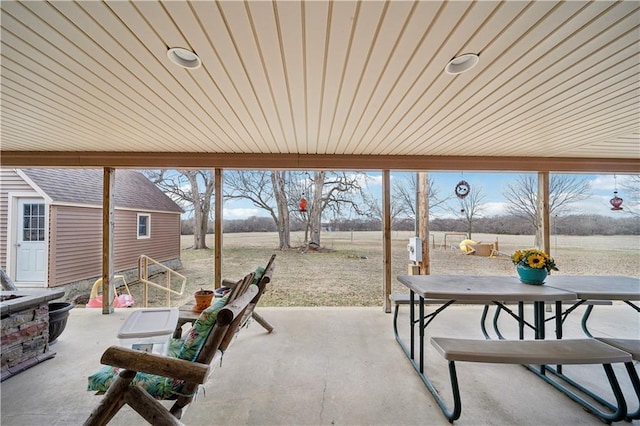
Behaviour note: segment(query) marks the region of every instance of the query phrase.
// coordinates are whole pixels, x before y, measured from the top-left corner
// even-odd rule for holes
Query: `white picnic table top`
[[[556,275],[554,274],[547,277],[544,285],[564,290],[575,292],[579,299],[592,300],[618,300],[635,301],[640,300],[640,279],[634,277],[622,276],[591,276],[569,275]]]
[[[425,298],[449,300],[482,301],[493,300],[507,303],[514,302],[545,302],[571,300],[577,299],[576,293],[544,285],[529,285],[521,283],[518,278],[509,276],[479,276],[445,275],[398,275],[397,279],[412,290],[418,295]]]

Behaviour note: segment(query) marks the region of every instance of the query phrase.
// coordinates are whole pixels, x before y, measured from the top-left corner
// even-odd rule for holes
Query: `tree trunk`
[[[321,220],[323,207],[322,203],[323,203],[322,195],[326,172],[324,171],[314,173],[313,191],[312,198],[312,204],[310,212],[310,237],[309,246],[319,248],[320,246]]]
[[[194,238],[193,249],[205,249],[207,248],[206,244],[207,218],[204,214],[201,200],[199,198],[194,198],[194,221],[193,234]]]
[[[278,214],[275,218],[279,240],[279,250],[290,249],[290,215],[287,203],[287,198],[285,189],[286,183],[286,171],[271,171],[271,177],[272,185],[276,202]]]
[[[193,201],[194,215],[194,249],[207,249],[206,240],[206,235],[208,227],[208,222],[211,206],[210,202],[214,189],[214,181],[213,177],[205,181],[204,193],[201,195],[197,180],[197,171],[185,171],[184,173],[187,177],[190,183]]]

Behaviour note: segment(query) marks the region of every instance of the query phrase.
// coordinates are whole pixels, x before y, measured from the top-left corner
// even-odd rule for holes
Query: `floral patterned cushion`
[[[210,307],[204,310],[199,317],[194,323],[183,343],[177,358],[191,361],[195,361],[203,345],[214,325],[219,311],[225,306],[229,296],[228,294],[220,298],[216,298]]]
[[[265,270],[265,268],[260,266],[258,267],[257,267],[254,273],[254,278],[252,282],[252,284],[257,284],[264,274]]]
[[[157,399],[175,399],[180,396],[185,382],[161,376],[138,372],[130,384],[134,386],[139,385],[143,388],[152,396]],[[106,392],[121,370],[120,368],[109,366],[105,366],[89,377],[87,391],[99,391]]]
[[[193,361],[197,358],[198,354],[215,323],[218,313],[226,304],[228,296],[217,298],[211,306],[202,312],[185,339],[170,339],[167,356]],[[155,398],[170,400],[182,395],[183,381],[146,373],[138,372],[132,381],[132,385],[139,385]],[[89,376],[87,390],[92,391],[106,392],[121,370],[119,367],[106,366]]]
[[[167,350],[167,354],[166,354],[168,357],[177,358],[180,351],[184,342],[184,340],[183,339],[175,338],[171,338],[169,341],[168,349]]]

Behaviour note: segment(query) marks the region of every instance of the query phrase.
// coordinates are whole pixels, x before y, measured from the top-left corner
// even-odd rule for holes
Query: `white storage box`
[[[134,349],[161,354],[166,354],[168,347],[168,342],[176,327],[179,315],[179,308],[152,308],[138,310],[132,313],[122,326],[117,336],[120,340],[120,344],[126,347],[130,347]]]

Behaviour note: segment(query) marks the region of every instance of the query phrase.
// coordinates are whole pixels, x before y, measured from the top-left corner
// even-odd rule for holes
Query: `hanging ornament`
[[[306,209],[307,205],[307,201],[305,197],[304,193],[303,193],[299,203],[299,207],[300,209],[299,211],[303,213],[307,211]]]
[[[456,186],[455,188],[455,192],[456,196],[460,199],[464,199],[470,192],[470,186],[465,180],[461,180]]]
[[[302,214],[303,213],[307,212],[307,206],[308,202],[306,198],[305,197],[305,192],[310,189],[309,188],[309,183],[311,182],[311,178],[308,172],[305,172],[306,177],[303,184],[304,186],[300,201],[299,202],[299,210]]]
[[[623,199],[617,196],[617,179],[615,175],[614,176],[614,197],[609,200],[611,201],[609,201],[612,206],[611,210],[615,211],[624,210],[621,206],[623,202]]]

